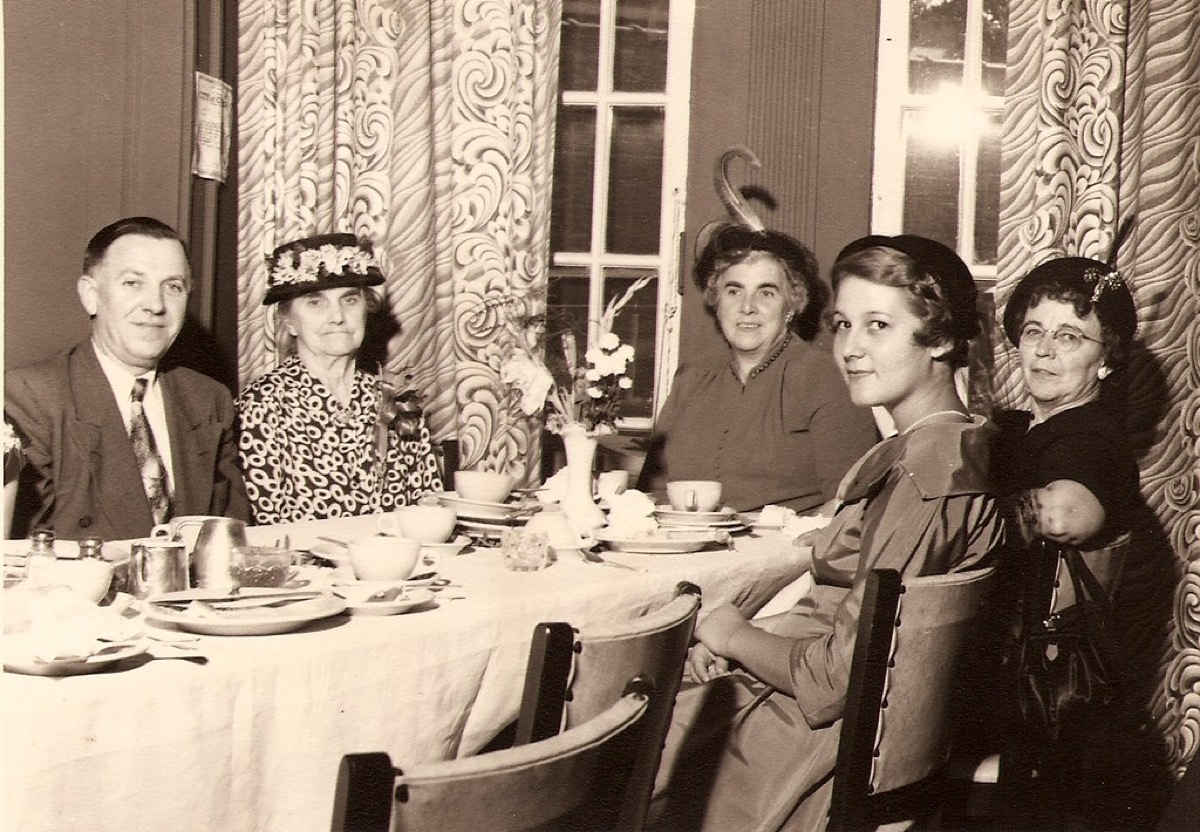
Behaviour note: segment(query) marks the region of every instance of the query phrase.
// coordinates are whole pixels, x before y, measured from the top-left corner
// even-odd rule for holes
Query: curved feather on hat
[[[727,212],[733,225],[752,232],[761,233],[765,231],[765,224],[730,180],[730,163],[737,158],[744,159],[752,168],[761,168],[761,162],[753,151],[743,145],[735,145],[725,150],[718,159],[714,167],[713,182],[716,192]],[[713,233],[719,229],[729,226],[730,222],[710,221],[698,231],[695,246],[695,255],[697,259],[707,245]]]

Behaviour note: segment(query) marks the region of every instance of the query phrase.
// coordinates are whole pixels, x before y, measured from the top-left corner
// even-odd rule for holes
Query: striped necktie
[[[131,394],[131,413],[130,436],[133,449],[155,524],[163,523],[170,517],[171,509],[164,464],[157,450],[154,438],[144,411],[143,402],[148,383],[146,378],[140,377],[135,379]]]

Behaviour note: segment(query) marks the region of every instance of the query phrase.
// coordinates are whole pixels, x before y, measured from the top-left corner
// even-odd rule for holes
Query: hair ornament
[[[1091,300],[1092,304],[1098,302],[1105,292],[1112,289],[1123,288],[1128,289],[1124,280],[1116,269],[1105,272],[1096,268],[1089,268],[1083,271],[1083,279],[1090,284],[1094,284]]]

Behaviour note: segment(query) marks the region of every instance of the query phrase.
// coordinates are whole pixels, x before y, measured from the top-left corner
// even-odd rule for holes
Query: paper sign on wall
[[[193,158],[192,163],[192,172],[195,176],[225,182],[228,161],[232,120],[232,87],[220,79],[197,71],[195,77]]]

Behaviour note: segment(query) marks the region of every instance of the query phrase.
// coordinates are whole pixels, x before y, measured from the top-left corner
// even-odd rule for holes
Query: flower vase
[[[595,530],[606,525],[606,516],[593,497],[593,470],[597,446],[597,437],[588,435],[582,424],[572,423],[563,428],[561,432],[566,457],[567,479],[566,492],[560,503],[577,534],[590,536]]]

